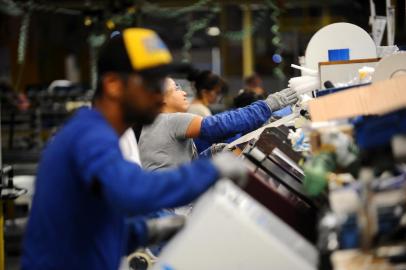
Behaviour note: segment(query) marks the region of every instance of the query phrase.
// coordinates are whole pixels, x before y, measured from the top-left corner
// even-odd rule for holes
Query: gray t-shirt
[[[192,139],[186,138],[186,132],[188,127],[195,115],[187,113],[161,113],[155,120],[153,124],[143,127],[138,144],[142,167],[151,170],[174,167],[189,161],[196,157],[197,152]]]
[[[205,105],[198,103],[193,103],[189,106],[188,111],[188,113],[190,113],[202,116],[203,117],[211,116],[212,114],[208,107],[205,106]]]

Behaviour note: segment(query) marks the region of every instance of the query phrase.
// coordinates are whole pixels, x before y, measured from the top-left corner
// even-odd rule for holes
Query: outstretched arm
[[[295,103],[298,99],[296,93],[289,88],[273,94],[269,95],[265,101],[258,101],[246,107],[235,110],[229,111],[212,116],[204,117],[196,116],[190,123],[186,133],[186,137],[191,138],[200,138],[212,143],[216,143],[225,138],[230,137],[238,133],[247,133],[260,127],[269,119],[272,113],[291,104]]]

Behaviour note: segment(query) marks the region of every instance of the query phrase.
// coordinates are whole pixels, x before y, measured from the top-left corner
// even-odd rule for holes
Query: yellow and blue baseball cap
[[[98,74],[100,76],[107,72],[138,73],[142,75],[159,76],[164,76],[175,73],[188,73],[191,67],[190,65],[178,63],[178,64],[172,62],[172,56],[164,43],[153,30],[138,28],[129,28],[122,31],[122,33],[113,37],[104,44],[99,53],[98,62]]]

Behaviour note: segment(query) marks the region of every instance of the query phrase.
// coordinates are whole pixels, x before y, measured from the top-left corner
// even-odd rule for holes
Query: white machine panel
[[[317,269],[318,250],[277,217],[228,180],[222,180],[202,197],[198,201],[185,227],[164,249],[157,264],[152,269],[159,270],[205,270],[209,269],[236,270],[250,270],[289,269],[306,270]]]

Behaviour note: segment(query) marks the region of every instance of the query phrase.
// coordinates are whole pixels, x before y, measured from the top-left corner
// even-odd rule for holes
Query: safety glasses
[[[176,91],[182,91],[183,90],[180,84],[179,83],[175,83],[175,87]]]

